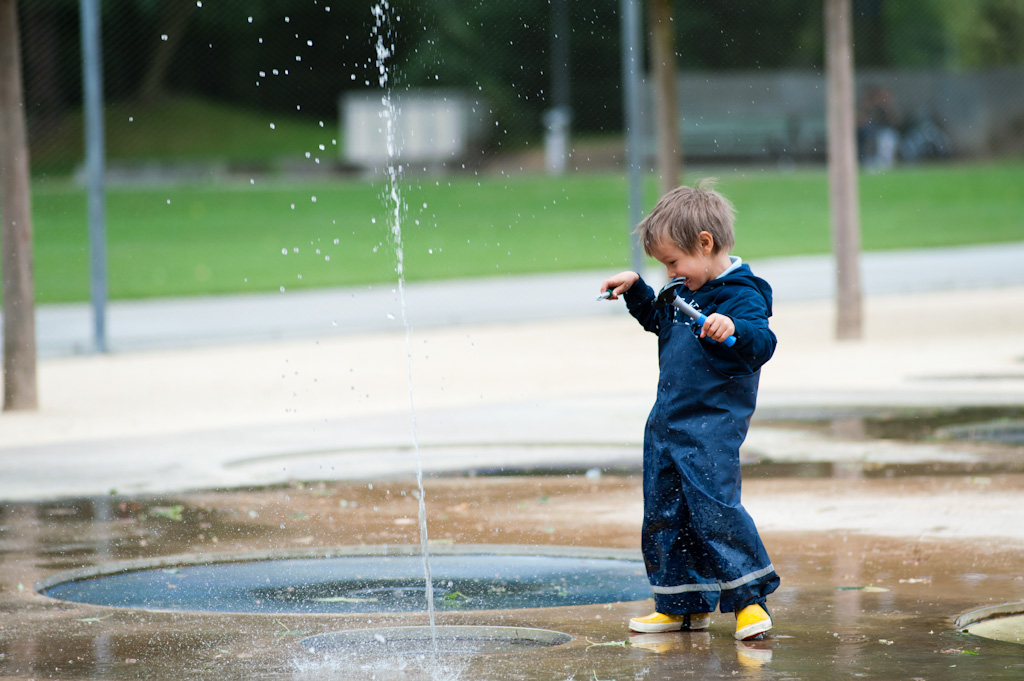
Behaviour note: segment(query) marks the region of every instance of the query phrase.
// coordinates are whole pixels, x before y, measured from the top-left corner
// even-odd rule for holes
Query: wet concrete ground
[[[39,413],[4,413],[0,435],[0,677],[16,679],[507,679],[595,681],[655,679],[1019,679],[1024,677],[1024,646],[956,633],[954,618],[979,607],[1024,601],[1023,447],[936,440],[898,442],[855,415],[860,409],[911,410],[917,423],[923,409],[1024,405],[1024,315],[1024,287],[922,292],[887,285],[867,302],[864,340],[835,341],[830,300],[794,301],[780,284],[773,326],[782,341],[761,382],[758,418],[745,445],[744,458],[772,463],[747,468],[743,494],[784,581],[770,603],[777,627],[766,642],[736,644],[731,616],[716,615],[709,633],[628,636],[626,619],[651,611],[650,601],[553,608],[438,613],[440,625],[523,626],[566,632],[574,641],[551,649],[432,659],[310,656],[300,644],[304,637],[343,629],[426,624],[427,614],[316,616],[146,612],[58,602],[32,591],[38,580],[84,566],[183,554],[203,557],[362,545],[418,545],[410,440],[410,376],[415,387],[417,433],[429,474],[558,466],[577,471],[603,466],[604,476],[427,477],[431,541],[448,545],[590,546],[638,552],[642,496],[634,468],[658,370],[651,344],[619,308],[593,302],[598,276],[567,280],[461,285],[460,306],[426,288],[411,308],[443,326],[418,325],[412,354],[394,327],[372,334],[334,335],[336,292],[287,318],[329,317],[314,335],[285,342],[103,356],[63,357],[42,362]],[[977,272],[991,285],[1006,269],[988,251],[975,259],[958,250],[950,267],[913,267],[914,258],[900,253],[882,269],[920,283],[924,273]],[[520,292],[531,314],[553,315],[546,321],[507,323],[507,308],[474,326],[446,328],[495,292]],[[201,315],[188,305],[171,320],[192,341],[198,330],[230,328],[208,321],[230,309],[262,325],[292,324],[233,300]],[[819,292],[818,280],[786,261],[769,280],[792,275],[790,291]],[[143,308],[138,327],[165,339],[168,305]],[[989,321],[983,340],[949,318],[952,309]],[[284,481],[318,476],[348,480],[301,486]],[[367,318],[385,318],[377,298],[366,305]]]
[[[980,533],[977,540],[882,537],[847,531],[794,532],[766,530],[763,536],[784,583],[770,601],[777,628],[765,642],[737,643],[732,639],[733,616],[716,614],[709,632],[629,636],[625,620],[650,611],[650,601],[553,608],[437,613],[439,625],[522,626],[566,632],[575,640],[554,648],[471,656],[363,658],[353,653],[324,657],[307,653],[299,643],[304,636],[345,629],[427,624],[426,613],[342,616],[256,615],[144,612],[58,602],[34,593],[34,582],[62,571],[115,561],[187,554],[206,555],[341,546],[419,543],[414,481],[385,482],[300,484],[256,491],[197,492],[166,497],[106,497],[34,503],[7,503],[0,511],[0,677],[16,679],[386,679],[390,678],[608,680],[682,678],[707,679],[1018,679],[1024,677],[1024,647],[955,632],[955,616],[982,606],[1024,600],[1024,543]],[[426,481],[431,540],[436,544],[558,545],[638,550],[640,484],[637,476],[554,475],[525,477],[437,478]],[[852,485],[883,509],[898,499],[947,497],[950,503],[979,491],[977,473],[842,481],[834,478],[753,477],[745,482],[745,497],[767,508],[791,498],[837,499],[839,490]],[[1024,473],[987,475],[984,490],[1016,496],[1024,489]]]

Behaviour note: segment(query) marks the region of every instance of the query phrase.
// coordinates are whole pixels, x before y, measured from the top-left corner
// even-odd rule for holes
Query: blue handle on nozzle
[[[733,335],[729,335],[723,342],[724,346],[731,347],[736,343],[736,337]],[[696,319],[699,326],[703,326],[707,318],[706,316],[698,312]],[[689,305],[677,297],[676,300],[681,302],[689,307]]]

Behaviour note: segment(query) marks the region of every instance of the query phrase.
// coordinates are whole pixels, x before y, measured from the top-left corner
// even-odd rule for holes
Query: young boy
[[[773,626],[764,602],[780,583],[752,520],[740,502],[741,478],[739,452],[755,407],[760,367],[772,356],[777,341],[768,324],[772,300],[770,286],[730,253],[733,243],[733,206],[705,180],[692,187],[679,187],[664,196],[636,230],[647,254],[665,265],[671,288],[708,318],[701,327],[670,305],[673,295],[659,298],[636,272],[622,272],[603,281],[601,291],[614,299],[623,294],[629,311],[647,331],[658,334],[660,374],[656,400],[645,427],[643,473],[644,507],[642,549],[655,600],[656,613],[631,619],[628,628],[639,633],[706,629],[716,605],[724,612],[736,612],[736,639],[759,638]],[[724,343],[731,335],[736,339],[730,348]]]

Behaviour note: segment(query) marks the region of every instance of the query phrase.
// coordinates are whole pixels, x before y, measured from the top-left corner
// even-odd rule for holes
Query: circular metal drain
[[[236,556],[166,558],[156,561],[115,564],[58,574],[35,585],[36,592],[61,600],[115,607],[154,610],[255,613],[367,613],[424,611],[428,607],[422,561],[417,547],[360,547],[333,551],[329,555],[314,552]],[[467,546],[463,547],[439,547],[431,554],[432,583],[435,608],[439,611],[488,610],[580,605],[646,599],[651,594],[643,563],[634,552],[558,547]]]
[[[1024,644],[1024,602],[1017,602],[983,608],[960,615],[955,622],[956,628],[963,632],[989,639],[1013,643]]]
[[[574,637],[564,633],[543,629],[490,626],[437,626],[433,631],[427,626],[413,626],[349,630],[316,635],[302,639],[301,644],[310,653],[326,655],[339,654],[382,656],[390,655],[451,654],[484,654],[552,647],[570,642]]]

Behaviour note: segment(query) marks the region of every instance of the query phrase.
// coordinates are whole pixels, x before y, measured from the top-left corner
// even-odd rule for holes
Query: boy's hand
[[[719,342],[724,342],[727,338],[735,333],[735,325],[733,321],[730,317],[718,313],[714,313],[708,316],[701,330],[700,338],[708,337]]]
[[[601,286],[600,292],[611,291],[611,299],[616,299],[638,281],[639,276],[636,272],[628,271],[624,271],[609,278],[604,281]]]

